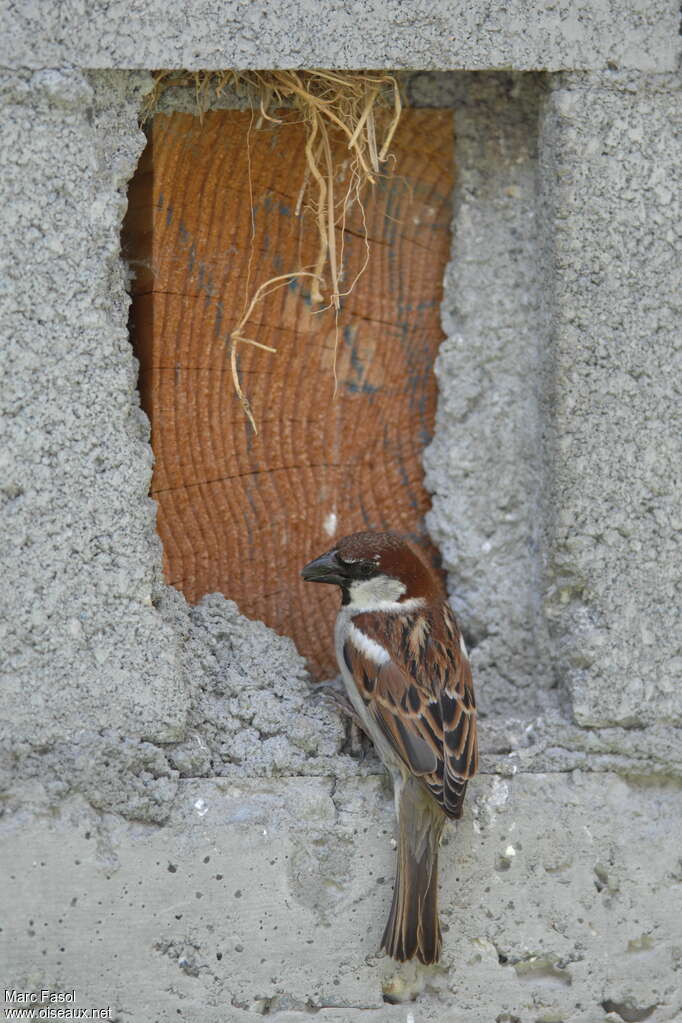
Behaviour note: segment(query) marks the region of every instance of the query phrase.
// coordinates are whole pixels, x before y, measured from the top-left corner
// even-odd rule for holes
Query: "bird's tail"
[[[404,783],[397,799],[399,836],[395,882],[392,905],[382,940],[382,948],[397,961],[409,960],[416,956],[424,965],[439,961],[442,942],[438,911],[437,891],[438,877],[438,850],[445,819],[442,813],[415,778],[408,778]]]

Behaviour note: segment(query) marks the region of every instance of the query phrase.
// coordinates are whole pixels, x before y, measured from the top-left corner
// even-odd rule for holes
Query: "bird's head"
[[[343,604],[363,610],[397,610],[406,606],[417,607],[439,597],[439,581],[410,540],[393,533],[383,532],[358,532],[343,538],[332,548],[305,566],[301,574],[306,581],[336,584],[342,589]]]

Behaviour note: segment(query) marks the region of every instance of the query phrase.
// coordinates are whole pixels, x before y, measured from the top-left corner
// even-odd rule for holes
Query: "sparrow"
[[[443,596],[436,575],[410,540],[390,532],[358,532],[344,538],[301,570],[305,581],[338,585],[343,596],[335,627],[336,655],[349,700],[393,780],[398,831],[397,858],[393,900],[380,947],[398,962],[416,957],[426,965],[439,961],[442,944],[437,898],[438,850],[446,819],[460,819],[467,783],[477,770],[476,710],[471,672],[465,643],[453,613]]]

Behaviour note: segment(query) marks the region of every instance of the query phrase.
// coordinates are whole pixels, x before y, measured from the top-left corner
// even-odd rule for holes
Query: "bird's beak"
[[[306,565],[303,569],[301,574],[304,580],[322,583],[329,583],[339,585],[344,585],[347,581],[341,573],[340,566],[336,557],[336,552],[332,551],[324,554]]]

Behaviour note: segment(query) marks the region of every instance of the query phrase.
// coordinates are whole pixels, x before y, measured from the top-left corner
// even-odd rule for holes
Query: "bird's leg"
[[[343,685],[337,679],[326,682],[318,683],[315,689],[322,690],[321,695],[333,703],[343,716],[350,718],[358,727],[362,727],[360,718],[352,704]]]
[[[349,739],[351,755],[364,760],[371,746],[371,740],[365,730],[361,719],[351,702],[343,685],[337,680],[317,684],[317,689],[323,689],[322,696],[332,702],[341,715],[349,721]]]

